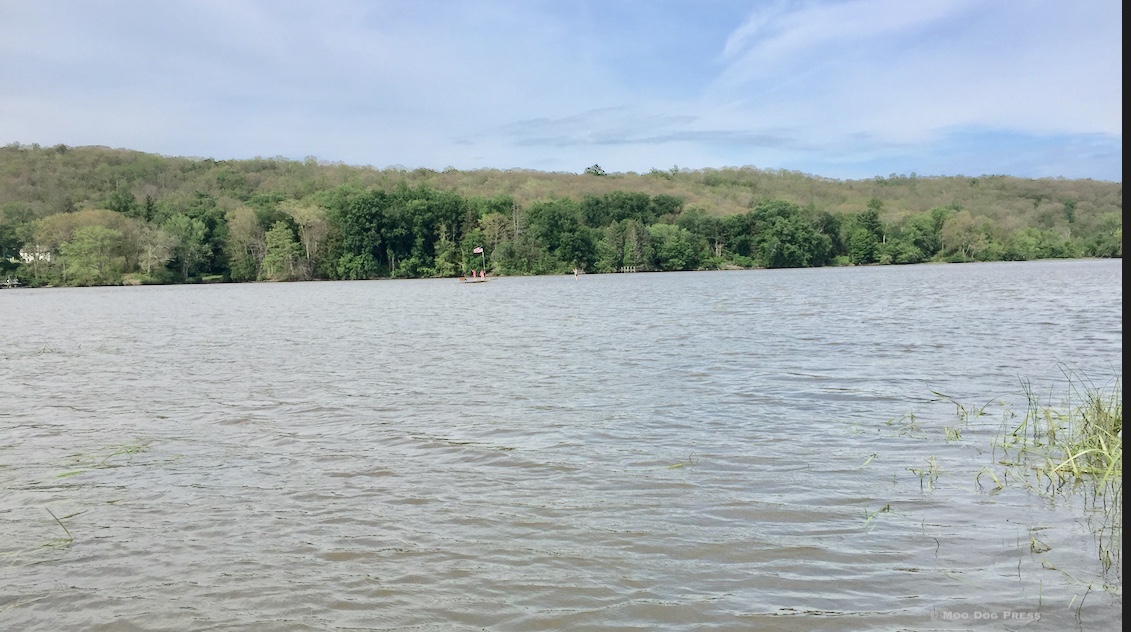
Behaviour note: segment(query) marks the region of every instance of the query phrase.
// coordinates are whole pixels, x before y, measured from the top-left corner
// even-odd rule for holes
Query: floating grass
[[[148,449],[148,445],[144,443],[138,443],[136,444],[129,444],[117,446],[113,451],[106,456],[99,462],[99,466],[105,466],[106,462],[115,457],[125,455],[128,457],[127,461],[132,460],[133,455],[143,452]]]
[[[887,425],[898,429],[897,435],[901,437],[915,437],[918,432],[922,429],[920,423],[913,412],[908,412],[899,417],[886,421]]]
[[[58,539],[49,543],[44,546],[55,546],[64,547],[68,546],[74,542],[74,537],[66,526],[50,509],[45,507],[45,509],[68,536],[64,539]]]
[[[694,453],[689,455],[689,456],[687,461],[680,462],[667,466],[667,469],[677,469],[690,466],[693,466],[697,464]]]
[[[148,442],[136,442],[138,443],[124,444],[110,447],[104,455],[88,455],[80,454],[72,455],[73,460],[71,465],[81,467],[81,469],[74,469],[55,474],[56,478],[67,478],[81,475],[93,470],[116,468],[132,464],[133,456],[148,451]],[[119,457],[125,457],[124,462]]]
[[[944,472],[938,463],[936,457],[932,456],[926,459],[926,467],[918,468],[908,468],[908,470],[917,475],[920,480],[921,491],[932,490],[940,475]]]
[[[867,528],[881,514],[891,512],[892,508],[890,502],[874,512],[868,513],[866,510],[866,519],[863,527]],[[871,529],[868,529],[869,532],[876,527],[872,525]]]

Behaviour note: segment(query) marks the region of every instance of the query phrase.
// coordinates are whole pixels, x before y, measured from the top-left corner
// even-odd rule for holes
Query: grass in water
[[[920,480],[921,491],[932,490],[939,477],[943,472],[935,457],[931,455],[926,461],[926,467],[920,468],[908,468],[908,470],[917,475]]]
[[[131,464],[134,455],[144,452],[148,449],[148,442],[131,443],[112,447],[108,453],[100,458],[93,455],[74,455],[73,465],[83,465],[88,469],[77,469],[67,471],[57,474],[55,478],[67,478],[84,474],[93,469],[108,469]],[[117,457],[125,456],[124,464]]]
[[[74,538],[70,531],[64,524],[49,508],[45,508],[58,525],[63,529],[67,536],[66,538],[55,540],[43,546],[51,546],[64,547],[68,546],[74,542]]]
[[[1021,381],[1027,400],[1027,411],[1018,423],[1005,425],[995,452],[999,449],[1001,458],[995,458],[997,467],[985,467],[978,475],[978,483],[983,485],[983,479],[992,480],[997,491],[1010,481],[1021,482],[1038,493],[1049,496],[1065,493],[1081,494],[1084,499],[1089,521],[1096,536],[1099,559],[1106,574],[1114,570],[1116,584],[1121,591],[1122,521],[1122,397],[1121,378],[1117,378],[1109,387],[1099,387],[1071,372],[1064,371],[1069,383],[1068,394],[1061,403],[1039,397],[1029,382]]]
[[[1021,467],[1047,479],[1058,488],[1064,484],[1085,485],[1098,491],[1117,492],[1121,498],[1122,468],[1122,400],[1121,381],[1117,380],[1109,389],[1077,386],[1078,381],[1071,381],[1069,398],[1061,405],[1041,401],[1028,382],[1022,382],[1029,403],[1023,419],[1002,437],[1003,458],[998,463],[1010,467]]]

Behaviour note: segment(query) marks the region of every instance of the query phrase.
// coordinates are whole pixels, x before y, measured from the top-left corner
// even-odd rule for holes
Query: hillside
[[[101,147],[10,145],[0,148],[0,247],[8,270],[33,283],[72,284],[175,281],[209,277],[235,280],[399,276],[447,276],[465,273],[475,265],[469,251],[479,244],[488,247],[489,269],[501,274],[561,272],[576,266],[591,271],[612,271],[624,266],[654,269],[885,263],[1121,255],[1122,184],[1087,180],[1025,179],[999,175],[928,177],[896,175],[868,180],[835,180],[794,172],[749,167],[605,174],[596,164],[580,174],[509,170],[447,171],[384,169],[281,159],[218,160],[163,156]],[[62,270],[69,258],[73,273]]]

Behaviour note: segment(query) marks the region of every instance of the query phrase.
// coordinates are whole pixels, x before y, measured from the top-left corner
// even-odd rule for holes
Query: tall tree
[[[286,222],[279,221],[265,234],[266,250],[260,268],[260,279],[267,280],[286,281],[300,278],[300,259],[302,255],[302,249],[296,240],[291,228]]]
[[[327,212],[325,208],[314,204],[305,204],[293,200],[280,203],[278,207],[292,219],[297,228],[300,241],[303,247],[307,271],[313,271],[316,266],[316,260],[319,255],[319,248],[327,237],[330,227],[327,218]]]
[[[117,278],[117,271],[113,267],[113,252],[121,235],[119,231],[96,225],[79,227],[74,231],[69,242],[62,244],[60,248],[67,269],[65,282],[82,285],[99,285],[109,283]]]
[[[151,276],[172,260],[176,249],[179,244],[175,237],[163,229],[152,225],[147,225],[142,229],[141,243],[142,249],[140,261],[146,275]]]
[[[225,245],[225,251],[229,262],[231,278],[236,281],[258,280],[260,264],[266,252],[265,231],[259,222],[255,211],[251,207],[241,205],[227,212],[226,221],[228,228],[228,235]]]
[[[170,218],[163,226],[166,232],[173,236],[178,243],[173,252],[179,265],[183,280],[187,280],[201,268],[208,260],[213,251],[207,241],[207,227],[202,220],[190,217],[184,214],[177,214]]]
[[[143,216],[143,207],[138,204],[137,200],[131,191],[123,183],[119,182],[114,190],[110,195],[107,202],[106,207],[114,211],[129,217],[138,218]]]

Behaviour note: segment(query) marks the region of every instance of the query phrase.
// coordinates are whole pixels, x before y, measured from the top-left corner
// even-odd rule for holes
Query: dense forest
[[[0,276],[33,286],[273,280],[452,277],[483,268],[500,275],[563,273],[575,268],[590,272],[792,267],[1122,256],[1122,184],[1089,180],[1023,179],[1000,175],[933,177],[894,174],[869,180],[842,181],[787,171],[746,168],[652,170],[648,173],[607,173],[596,164],[579,174],[508,170],[467,171],[360,167],[283,159],[224,160],[165,157],[141,152],[103,148],[11,144],[0,149]]]

